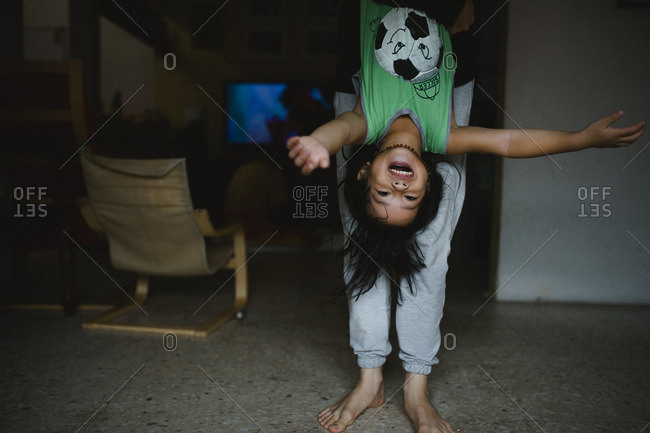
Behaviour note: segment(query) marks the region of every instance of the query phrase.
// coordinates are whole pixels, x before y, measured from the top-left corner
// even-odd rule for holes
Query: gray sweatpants
[[[400,349],[399,356],[406,371],[417,374],[429,374],[433,365],[439,363],[436,357],[441,341],[440,326],[445,298],[445,283],[451,239],[460,215],[465,195],[465,156],[448,158],[454,165],[438,164],[437,170],[443,178],[443,190],[438,212],[435,218],[417,238],[424,256],[426,266],[415,277],[415,293],[411,295],[405,282],[399,282],[404,295],[401,304],[397,305],[395,321]],[[349,299],[350,324],[350,344],[356,354],[359,368],[374,368],[382,366],[391,350],[389,331],[391,320],[390,281],[385,274],[381,274],[373,288],[355,300]],[[453,103],[456,121],[460,125],[468,125],[474,82],[453,89]],[[356,95],[336,93],[334,103],[336,114],[353,109]],[[344,232],[348,232],[351,220],[342,192],[338,193]],[[345,176],[345,160],[339,151],[337,158],[339,183]],[[346,154],[352,154],[348,148]],[[345,257],[346,270],[348,263]]]

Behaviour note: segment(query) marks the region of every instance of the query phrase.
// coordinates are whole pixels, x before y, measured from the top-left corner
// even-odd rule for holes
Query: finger
[[[311,152],[308,147],[306,147],[301,143],[297,145],[289,152],[290,159],[291,158],[293,158],[302,156],[303,160],[307,158],[308,158],[311,153]]]
[[[292,148],[291,149],[288,154],[288,156],[292,159],[294,159],[299,153],[301,149],[301,146],[296,146]]]
[[[600,120],[605,122],[606,127],[610,125],[620,119],[623,115],[624,114],[622,110],[621,110],[614,112]]]
[[[605,118],[607,121],[607,125],[610,125],[615,122],[622,117],[623,117],[623,110],[619,110],[614,112]]]
[[[300,137],[298,136],[294,136],[288,139],[286,143],[287,148],[291,149],[297,145],[300,141]]]
[[[329,167],[330,163],[330,158],[328,157],[324,157],[320,160],[319,167],[325,169]]]
[[[304,152],[304,149],[302,145],[300,144],[297,145],[291,149],[288,155],[292,160],[302,152]]]
[[[640,126],[637,132],[634,133],[630,135],[624,136],[620,141],[624,144],[622,145],[627,145],[632,143],[636,141],[645,131],[645,123],[641,121],[641,124],[636,126]]]
[[[642,135],[645,130],[645,122],[641,122],[637,124],[629,127],[621,128],[616,128],[616,133],[621,137],[620,140],[625,140],[625,141],[629,140],[633,141],[637,139]]]
[[[308,160],[309,156],[309,152],[303,151],[298,154],[294,160],[294,164],[299,167],[302,167]]]
[[[634,126],[632,131],[631,136],[635,140],[641,136],[645,131],[645,126],[646,128],[645,122],[640,122],[640,123]]]
[[[302,172],[303,175],[310,175],[313,170],[313,166],[312,166],[309,164],[305,164],[302,168],[301,172]]]

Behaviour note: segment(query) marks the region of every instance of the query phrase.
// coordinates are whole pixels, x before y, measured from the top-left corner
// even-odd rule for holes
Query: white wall
[[[23,23],[25,27],[69,27],[69,0],[23,0]]]
[[[69,45],[69,0],[23,0],[24,55],[25,60],[64,60],[68,57]]]
[[[100,48],[101,52],[100,61],[101,102],[104,113],[112,115],[114,111],[110,106],[116,91],[120,91],[122,96],[122,103],[126,103],[131,96],[135,95],[122,109],[122,114],[138,114],[154,107],[154,68],[155,56],[152,48],[129,34],[105,18],[100,17]],[[135,92],[144,84],[140,91]]]
[[[530,301],[534,300],[611,303],[650,303],[650,145],[650,130],[632,146],[624,149],[593,150],[532,160],[504,160],[496,289],[500,300]],[[627,113],[619,125],[629,125],[641,120],[650,121],[650,9],[616,9],[615,0],[520,0],[510,2],[504,109],[514,121],[505,116],[505,127],[531,127],[578,130],[595,119],[621,108]],[[584,200],[584,188],[599,194]]]
[[[123,103],[135,93],[142,84],[145,85],[123,109],[123,114],[137,114],[154,107],[154,68],[155,56],[152,49],[114,24],[102,17],[100,23],[101,56],[100,60],[101,100],[103,111],[108,114],[113,114],[111,103],[114,93],[121,90]],[[25,43],[25,58],[32,60],[62,60],[61,49],[67,56],[69,32],[69,0],[23,0],[23,24],[27,31]],[[43,29],[54,29],[61,28],[67,29],[62,49],[44,38],[52,35],[41,35]]]

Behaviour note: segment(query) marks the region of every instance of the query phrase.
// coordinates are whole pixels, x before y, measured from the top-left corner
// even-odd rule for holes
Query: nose
[[[393,188],[398,191],[405,191],[408,187],[409,186],[406,182],[398,180],[394,180],[392,183]]]

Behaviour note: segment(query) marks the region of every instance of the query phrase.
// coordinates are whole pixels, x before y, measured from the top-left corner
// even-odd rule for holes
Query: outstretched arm
[[[581,150],[594,147],[601,148],[626,146],[632,143],[641,136],[645,129],[645,121],[632,126],[621,128],[612,127],[612,124],[623,116],[623,112],[619,111],[594,122],[587,126],[584,130],[577,132],[525,129],[504,129],[500,130],[475,127],[459,127],[452,123],[447,150],[447,154],[478,153],[486,153],[515,158],[534,157]]]
[[[361,109],[359,99],[353,111],[343,113],[331,121],[319,127],[308,136],[293,136],[286,143],[290,150],[289,157],[294,160],[295,165],[302,168],[302,173],[307,175],[317,168],[329,168],[330,155],[336,154],[344,145],[355,145],[362,144],[367,132],[367,123]]]

